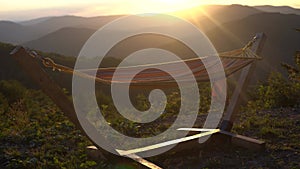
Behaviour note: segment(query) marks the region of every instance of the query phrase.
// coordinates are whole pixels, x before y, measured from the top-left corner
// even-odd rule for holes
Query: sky
[[[186,9],[202,5],[209,4],[220,4],[224,5],[233,4],[239,4],[252,6],[259,5],[289,6],[297,8],[300,8],[300,0],[0,0],[1,7],[0,8],[0,20],[8,20],[19,21],[31,19],[48,16],[74,15],[87,17],[91,16],[110,15],[127,14],[150,13],[171,12],[179,10]]]

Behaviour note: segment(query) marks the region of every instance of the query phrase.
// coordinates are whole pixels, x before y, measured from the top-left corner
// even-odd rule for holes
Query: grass
[[[89,168],[96,165],[96,163],[88,160],[85,151],[85,147],[91,144],[69,121],[48,98],[40,91],[25,89],[15,81],[10,83],[17,89],[24,90],[13,96],[20,98],[9,103],[9,97],[5,97],[0,93],[0,140],[1,144],[0,151],[0,158],[3,162],[0,166],[8,168]]]
[[[137,164],[129,163],[112,164],[110,161],[94,161],[88,158],[86,154],[86,147],[92,143],[79,131],[70,122],[49,98],[40,91],[26,88],[16,81],[0,81],[0,168],[66,168],[70,169],[85,168],[136,168]],[[266,83],[259,84],[252,92],[251,98],[247,105],[243,108],[238,122],[234,125],[233,132],[260,139],[266,141],[266,151],[258,153],[236,147],[222,145],[214,145],[207,147],[195,152],[189,152],[185,157],[169,157],[166,155],[151,158],[153,161],[166,168],[265,168],[300,168],[299,164],[300,158],[300,97],[300,83],[284,79],[280,74],[272,74]],[[157,134],[169,127],[165,122],[172,122],[173,116],[178,111],[181,100],[178,99],[179,93],[175,91],[168,94],[167,98],[169,103],[166,107],[168,113],[164,113],[161,119],[155,123],[143,127],[138,124],[122,120],[117,113],[109,98],[105,97],[104,93],[96,94],[102,98],[100,106],[104,114],[114,128],[125,134],[145,137]],[[205,84],[199,87],[201,90],[201,102],[199,116],[208,110],[208,106],[210,102],[209,91],[209,86]],[[146,110],[150,107],[147,98],[143,95],[137,95],[138,101],[135,106],[140,110]]]

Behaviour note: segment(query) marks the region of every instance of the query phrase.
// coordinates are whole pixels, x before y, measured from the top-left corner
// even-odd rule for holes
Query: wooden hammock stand
[[[64,94],[62,90],[49,76],[38,62],[34,56],[29,54],[25,48],[21,47],[18,47],[11,52],[11,56],[16,60],[23,69],[42,90],[45,94],[49,96],[53,101],[70,120],[73,124],[85,134],[77,118],[72,101]],[[265,142],[236,134],[230,132],[232,128],[235,118],[238,112],[238,106],[241,100],[241,92],[245,90],[251,74],[255,68],[255,64],[250,64],[242,69],[234,92],[226,109],[220,129],[212,130],[211,133],[207,132],[206,135],[211,134],[210,140],[205,144],[207,144],[211,141],[216,140],[233,144],[249,149],[257,151],[263,150],[265,146]],[[103,157],[110,160],[128,160],[132,159],[145,166],[152,168],[161,168],[156,165],[140,157],[134,153],[122,156],[118,156],[108,152],[99,147],[92,146],[88,148],[90,153],[95,157]],[[171,151],[178,152],[186,151],[188,149],[194,149],[199,147],[198,139],[190,139],[185,141],[181,140]],[[261,53],[266,37],[263,33],[258,33],[256,36],[256,40],[250,49],[258,55]],[[200,133],[200,130],[194,129],[186,129],[191,131]],[[150,152],[153,149],[149,149]]]

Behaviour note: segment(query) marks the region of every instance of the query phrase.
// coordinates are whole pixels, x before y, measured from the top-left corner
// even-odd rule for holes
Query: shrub
[[[0,81],[0,93],[2,93],[6,98],[9,103],[11,103],[16,102],[16,101],[21,99],[24,95],[26,91],[26,90],[18,81],[12,80],[10,81]]]
[[[290,107],[298,105],[300,102],[300,97],[299,99],[300,91],[300,84],[288,80],[284,78],[281,74],[277,73],[272,73],[268,79],[266,83],[258,85],[255,90],[254,94],[252,94],[251,98],[252,98],[250,102],[248,104],[252,109],[254,108],[260,110],[264,109],[268,109],[282,107]]]

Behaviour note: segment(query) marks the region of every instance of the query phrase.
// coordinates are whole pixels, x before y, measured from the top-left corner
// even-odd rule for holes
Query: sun
[[[197,0],[146,0],[148,1],[143,1],[143,4],[140,6],[146,7],[149,9],[150,9],[155,12],[174,12],[180,10],[188,9],[197,6],[201,5],[201,1]]]

